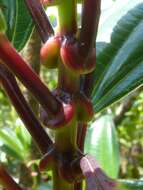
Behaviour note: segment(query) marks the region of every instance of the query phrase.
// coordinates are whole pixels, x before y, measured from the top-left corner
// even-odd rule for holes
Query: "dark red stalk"
[[[99,20],[100,14],[101,0],[84,0],[84,2],[82,14],[82,26],[79,39],[79,53],[86,58],[91,52],[94,47],[95,42],[96,38]],[[89,73],[80,77],[80,90],[85,93],[86,96],[90,98],[93,84],[93,72]],[[77,140],[77,144],[80,150],[84,152],[84,145],[86,134],[87,128],[87,124],[85,123],[79,123],[78,126]],[[74,189],[75,190],[81,190],[82,188],[82,183],[76,183]]]
[[[22,190],[22,189],[13,179],[7,172],[4,168],[0,162],[0,182],[6,190]]]
[[[7,39],[4,35],[0,35],[0,57],[4,62],[4,63],[21,81],[31,92],[43,107],[48,114],[50,116],[51,116],[55,117],[61,113],[61,117],[62,115],[62,111],[63,111],[61,103],[55,98],[46,86],[40,79],[39,77],[32,69],[21,57],[15,50],[11,45]]]
[[[81,56],[87,57],[91,52],[95,42],[97,31],[99,21],[100,11],[101,0],[84,0],[83,4],[82,17],[82,21],[81,30],[79,38],[79,52]]]
[[[98,26],[100,14],[101,0],[84,0],[83,6],[82,17],[82,26],[79,39],[79,50],[82,55],[86,57],[94,47],[94,44],[96,39]],[[90,98],[93,84],[93,72],[89,73],[80,77],[80,89],[86,96]],[[80,124],[79,122],[77,143],[79,148],[81,148],[82,151],[84,151],[84,144],[86,133],[87,128],[86,124]]]
[[[85,123],[78,123],[77,138],[77,145],[79,149],[83,152],[84,152],[84,146],[86,134],[87,128],[87,124]],[[82,190],[82,182],[78,183],[75,183],[74,188],[74,190]]]
[[[86,75],[81,76],[80,79],[80,89],[83,93],[84,92],[85,95],[89,98],[90,98],[92,92],[93,86],[94,85],[93,82],[94,71]]]
[[[48,135],[45,131],[40,123],[28,105],[18,86],[16,81],[13,75],[5,66],[1,64],[0,67],[0,76],[2,84],[10,99],[15,108],[23,122],[33,138],[33,139],[40,150],[44,155],[52,144],[52,142]]]
[[[32,17],[36,27],[38,31],[42,41],[45,42],[48,40],[49,36],[53,35],[54,33],[54,31],[44,10],[44,7],[43,9],[41,2],[40,4],[40,0],[25,0],[25,2],[30,13]]]
[[[80,91],[84,93],[89,99],[91,95],[92,84],[93,86],[92,82],[93,84],[93,73],[90,73],[86,75],[80,77]],[[84,152],[84,144],[86,135],[87,127],[87,123],[79,123],[78,126],[77,140],[77,144],[79,149]]]
[[[77,143],[78,147],[83,153],[84,149],[84,145],[85,139],[87,128],[87,124],[85,123],[79,123],[78,126]]]

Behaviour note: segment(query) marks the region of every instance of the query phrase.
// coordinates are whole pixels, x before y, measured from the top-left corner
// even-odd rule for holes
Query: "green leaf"
[[[5,19],[5,18],[1,9],[0,10],[0,33],[5,33],[7,29],[7,25]]]
[[[100,55],[101,52],[105,49],[108,44],[109,43],[103,42],[96,42],[96,54],[97,58],[99,54]],[[94,74],[94,81],[98,81],[99,77],[100,79],[100,74],[103,69],[104,71],[105,65],[106,64],[100,64],[96,63],[99,65],[96,65],[96,73],[98,74]]]
[[[22,122],[20,121],[18,121],[19,123],[16,127],[15,129],[16,135],[19,140],[21,143],[23,147],[23,150],[25,153],[29,151],[29,149],[31,142],[31,137],[29,133],[25,127],[24,126]]]
[[[1,151],[6,153],[7,156],[12,157],[17,160],[21,160],[19,161],[23,160],[22,161],[25,159],[20,155],[22,154],[19,154],[19,153],[14,150],[16,149],[14,149],[9,146],[5,144],[0,147]]]
[[[102,0],[102,14],[101,14],[99,26],[98,31],[97,41],[108,41],[113,28],[116,25],[117,21],[131,9],[137,5],[137,4],[142,3],[142,0],[124,0],[122,4],[120,0],[116,0],[116,2],[112,3],[111,2],[106,0]]]
[[[143,180],[141,179],[139,180],[119,180],[119,182],[121,186],[122,188],[123,186],[123,190],[142,190],[143,188]]]
[[[27,9],[23,0],[0,0],[0,7],[2,7],[7,23],[7,35],[9,39],[17,50],[20,51],[25,45],[30,36],[31,33],[33,29],[33,23],[30,15],[29,14]]]
[[[111,37],[111,41],[103,50],[103,51],[98,54],[97,59],[97,68],[94,74],[95,75],[94,86],[92,94],[92,98],[95,112],[98,112],[120,99],[127,94],[139,86],[143,83],[143,37],[142,33],[143,23],[143,2],[133,9],[126,14],[117,24],[113,32]]]
[[[21,159],[23,156],[23,149],[22,145],[18,139],[17,138],[14,132],[10,130],[6,129],[8,130],[4,129],[6,130],[2,129],[4,130],[0,130],[0,139],[3,143],[3,145],[7,145],[5,146],[9,147],[9,151],[10,149],[14,151]]]
[[[119,149],[118,140],[115,128],[112,117],[109,115],[105,115],[101,117],[96,121],[94,122],[88,130],[85,145],[85,152],[87,152],[93,155],[98,162],[100,163],[101,167],[107,174],[108,175],[113,178],[117,178],[119,169],[120,160],[119,153]]]

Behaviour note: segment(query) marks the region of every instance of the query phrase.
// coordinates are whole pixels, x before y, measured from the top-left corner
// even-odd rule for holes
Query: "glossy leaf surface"
[[[117,24],[112,33],[111,38],[111,42],[98,54],[97,59],[97,68],[94,73],[95,77],[94,84],[94,88],[92,94],[92,98],[94,105],[94,109],[95,113],[100,111],[118,100],[139,86],[143,83],[143,53],[142,55],[143,47],[143,37],[142,33],[143,23],[143,2],[133,9],[126,14]]]
[[[2,9],[6,19],[7,25],[7,35],[9,39],[17,50],[20,51],[24,46],[29,38],[31,33],[33,29],[33,23],[28,11],[23,0],[0,0],[0,5]]]
[[[117,178],[118,177],[119,165],[120,164],[119,149],[118,140],[115,128],[112,117],[110,115],[107,115],[103,116],[93,123],[89,129],[88,129],[85,146],[85,152],[87,152],[93,155],[99,163],[100,164],[102,169],[107,173],[107,175],[113,178]]]

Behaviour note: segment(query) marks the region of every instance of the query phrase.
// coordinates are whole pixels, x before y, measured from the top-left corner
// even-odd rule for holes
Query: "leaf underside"
[[[86,189],[89,190],[120,190],[117,186],[117,185],[116,181],[111,179],[105,175],[105,174],[102,170],[97,162],[92,156],[88,155],[85,155],[80,161],[80,166],[84,176],[85,176],[87,184],[85,185],[87,186]]]

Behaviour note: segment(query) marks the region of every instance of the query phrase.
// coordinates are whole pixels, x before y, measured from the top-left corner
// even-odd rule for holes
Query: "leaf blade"
[[[24,1],[14,0],[0,0],[0,6],[4,8],[2,9],[6,19],[7,23],[7,36],[17,50],[20,51],[22,50],[29,38],[33,30],[33,23],[25,4]]]
[[[90,128],[88,129],[87,134],[85,145],[85,152],[87,152],[95,156],[96,160],[98,161],[102,168],[107,174],[109,176],[113,178],[117,178],[118,176],[119,168],[120,164],[119,147],[118,140],[115,128],[112,117],[110,115],[107,115],[103,116],[93,123],[92,123]],[[108,166],[107,164],[108,161]],[[109,166],[110,164],[110,168]]]
[[[142,53],[143,47],[143,40],[142,33],[143,21],[142,23],[143,15],[143,3],[141,3],[132,10],[127,13],[117,24],[115,28],[111,37],[111,43],[106,46],[97,56],[97,69],[94,73],[95,77],[94,84],[94,88],[92,93],[92,97],[94,108],[95,114],[111,104],[117,101],[124,96],[136,88],[143,83],[143,73],[138,71],[143,69],[143,62],[142,64],[143,57]],[[102,71],[100,68],[102,64]],[[95,76],[99,75],[98,78]]]

